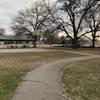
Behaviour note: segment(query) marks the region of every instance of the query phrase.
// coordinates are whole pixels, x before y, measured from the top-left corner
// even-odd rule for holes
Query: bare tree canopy
[[[99,0],[58,0],[57,2],[57,6],[59,10],[58,9],[57,14],[51,13],[53,12],[52,10],[53,10],[51,7],[51,11],[48,6],[48,10],[49,12],[52,16],[52,18],[54,22],[55,23],[60,26],[59,28],[67,34],[69,38],[70,37],[71,38],[73,42],[73,46],[74,48],[78,48],[78,42],[82,36],[84,36],[86,34],[92,32],[90,31],[84,31],[84,24],[83,26],[85,16],[87,15],[94,6],[98,4]],[[56,9],[54,7],[54,9],[54,10]]]
[[[46,9],[45,4],[44,2],[36,2],[32,7],[32,8],[24,10],[26,11],[21,11],[19,12],[17,17],[13,20],[13,22],[12,26],[13,24],[12,28],[16,34],[29,34],[33,36],[34,37],[36,37],[34,39],[36,39],[37,34],[38,36],[38,33],[42,32],[43,23],[47,17],[48,15],[48,13]],[[35,41],[36,43],[36,40]],[[36,44],[35,45],[36,47]]]
[[[91,32],[92,40],[91,38],[92,42],[92,46],[94,49],[95,45],[96,39],[99,35],[100,37],[100,33],[97,31],[100,31],[100,4],[98,4],[92,8],[86,16],[85,18],[86,24],[85,22],[86,29],[91,31]]]
[[[13,20],[13,24],[12,29],[13,29],[15,33],[20,34],[30,34],[33,36],[35,36],[35,40],[38,33],[43,33],[47,32],[49,33],[60,32],[64,32],[68,35],[66,36],[71,39],[73,48],[78,48],[80,44],[79,43],[80,40],[82,40],[81,38],[87,34],[92,33],[92,37],[94,35],[93,39],[95,36],[96,38],[96,34],[99,29],[99,24],[100,24],[99,20],[97,20],[97,10],[99,15],[100,11],[95,8],[99,8],[100,4],[100,0],[57,0],[57,2],[51,5],[44,0],[40,2],[36,2],[32,8],[31,9],[27,9],[19,12],[17,17]],[[95,28],[93,24],[94,19],[93,19],[95,16]],[[90,23],[91,23],[91,28],[90,26],[89,22]],[[91,16],[93,17],[88,17]],[[87,30],[86,28],[87,25]],[[93,13],[94,11],[94,15]],[[92,21],[92,23],[90,22]],[[95,39],[94,40],[95,42]],[[36,47],[36,44],[35,45]]]

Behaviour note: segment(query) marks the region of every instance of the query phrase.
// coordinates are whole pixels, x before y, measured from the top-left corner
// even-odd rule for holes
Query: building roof
[[[0,41],[33,41],[34,40],[32,36],[28,35],[16,35],[12,36],[0,35]]]

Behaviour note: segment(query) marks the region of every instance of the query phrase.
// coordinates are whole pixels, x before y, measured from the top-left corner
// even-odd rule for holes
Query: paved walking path
[[[0,53],[17,53],[17,52],[46,52],[46,51],[51,51],[51,50],[48,49],[40,49],[40,48],[28,48],[28,49],[0,49]],[[53,51],[53,50],[52,51]]]
[[[100,57],[96,55],[90,55],[90,53],[89,56],[82,57],[70,58],[57,61],[46,65],[38,68],[37,69],[32,71],[28,73],[21,84],[15,92],[15,94],[11,100],[66,100],[62,93],[61,89],[60,76],[60,72],[64,65],[65,65],[72,62],[80,61],[88,59]],[[83,55],[88,55],[88,54],[81,53],[82,55],[85,54]],[[80,53],[74,52],[72,53],[75,53],[80,54]]]

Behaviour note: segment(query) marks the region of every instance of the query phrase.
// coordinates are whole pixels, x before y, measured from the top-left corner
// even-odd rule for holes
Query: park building
[[[28,35],[18,35],[10,36],[4,35],[0,35],[0,48],[32,48],[33,46],[34,40],[32,36]]]

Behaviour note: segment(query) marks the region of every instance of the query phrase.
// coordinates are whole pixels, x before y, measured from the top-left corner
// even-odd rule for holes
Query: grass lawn
[[[19,83],[20,83],[26,74],[28,72],[42,65],[50,62],[55,61],[59,59],[72,57],[75,56],[79,56],[74,54],[61,52],[60,51],[58,52],[53,51],[51,52],[31,53],[10,53],[0,54],[0,100],[10,100],[10,99]]]
[[[100,48],[78,48],[78,49],[67,48],[67,47],[44,47],[44,48],[46,48],[46,49],[51,49],[52,50],[55,49],[55,50],[66,50],[67,51],[68,50],[68,51],[84,52],[84,53],[97,54],[97,55],[100,55]],[[42,47],[43,48],[43,47]]]
[[[76,50],[75,51],[88,53],[93,54],[95,54],[100,55],[100,48],[80,48]]]
[[[63,86],[64,88],[63,87],[64,91],[63,89],[64,94],[68,97],[68,100],[100,100],[100,58],[96,59],[94,59],[86,61],[78,62],[79,63],[74,63],[67,65],[66,66],[63,70],[62,77]]]

